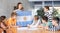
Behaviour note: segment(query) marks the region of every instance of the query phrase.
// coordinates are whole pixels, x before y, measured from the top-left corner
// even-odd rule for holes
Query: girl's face
[[[16,19],[16,16],[12,16],[13,19]]]
[[[52,24],[55,25],[57,22],[58,21],[52,20]]]
[[[42,19],[42,23],[46,23],[46,21]]]
[[[44,10],[44,12],[47,12],[48,11],[45,7]]]
[[[18,8],[21,9],[23,7],[22,4],[19,4]]]
[[[34,17],[34,20],[39,20],[37,18],[39,17]]]

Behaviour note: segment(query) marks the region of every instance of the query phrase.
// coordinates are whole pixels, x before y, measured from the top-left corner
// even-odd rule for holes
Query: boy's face
[[[54,25],[58,22],[56,20],[52,20],[52,24]]]
[[[16,15],[12,16],[13,19],[17,18],[16,17]]]
[[[44,8],[44,12],[47,12],[47,10],[48,9]]]
[[[34,17],[34,20],[39,20],[37,18],[39,17]]]
[[[46,21],[42,19],[42,23],[46,23]]]

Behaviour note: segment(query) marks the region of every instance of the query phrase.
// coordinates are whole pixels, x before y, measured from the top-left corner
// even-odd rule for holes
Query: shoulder
[[[7,19],[7,21],[11,21],[12,18],[11,17]]]
[[[22,10],[17,9],[12,12],[22,11]]]
[[[51,14],[54,12],[51,10],[48,11],[50,15]]]
[[[50,26],[51,25],[52,27],[52,23],[50,22],[48,22],[47,25]]]
[[[19,10],[17,9],[18,10],[13,10],[13,12],[15,12]]]

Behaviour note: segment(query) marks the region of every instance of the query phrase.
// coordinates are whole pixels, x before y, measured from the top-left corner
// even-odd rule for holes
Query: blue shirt
[[[52,23],[51,22],[47,22],[46,24],[44,23],[41,25],[46,26],[47,25],[48,27],[52,27]]]
[[[50,32],[51,31],[55,31],[60,30],[60,24],[57,26],[52,25],[52,27],[49,27]]]

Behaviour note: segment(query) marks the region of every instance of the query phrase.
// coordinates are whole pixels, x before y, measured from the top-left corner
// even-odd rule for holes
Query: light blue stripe
[[[28,11],[16,10],[17,16],[31,16],[32,15],[32,11]],[[32,22],[33,21],[28,21],[24,22],[26,21],[22,22],[20,22],[20,21],[15,24],[18,26],[27,26],[27,24],[31,24]]]
[[[30,11],[16,11],[18,17],[19,16],[28,16],[32,15],[32,12]]]
[[[32,24],[33,21],[28,21],[24,22],[17,22],[16,24],[17,26],[21,26],[24,27],[28,25],[26,24]]]

